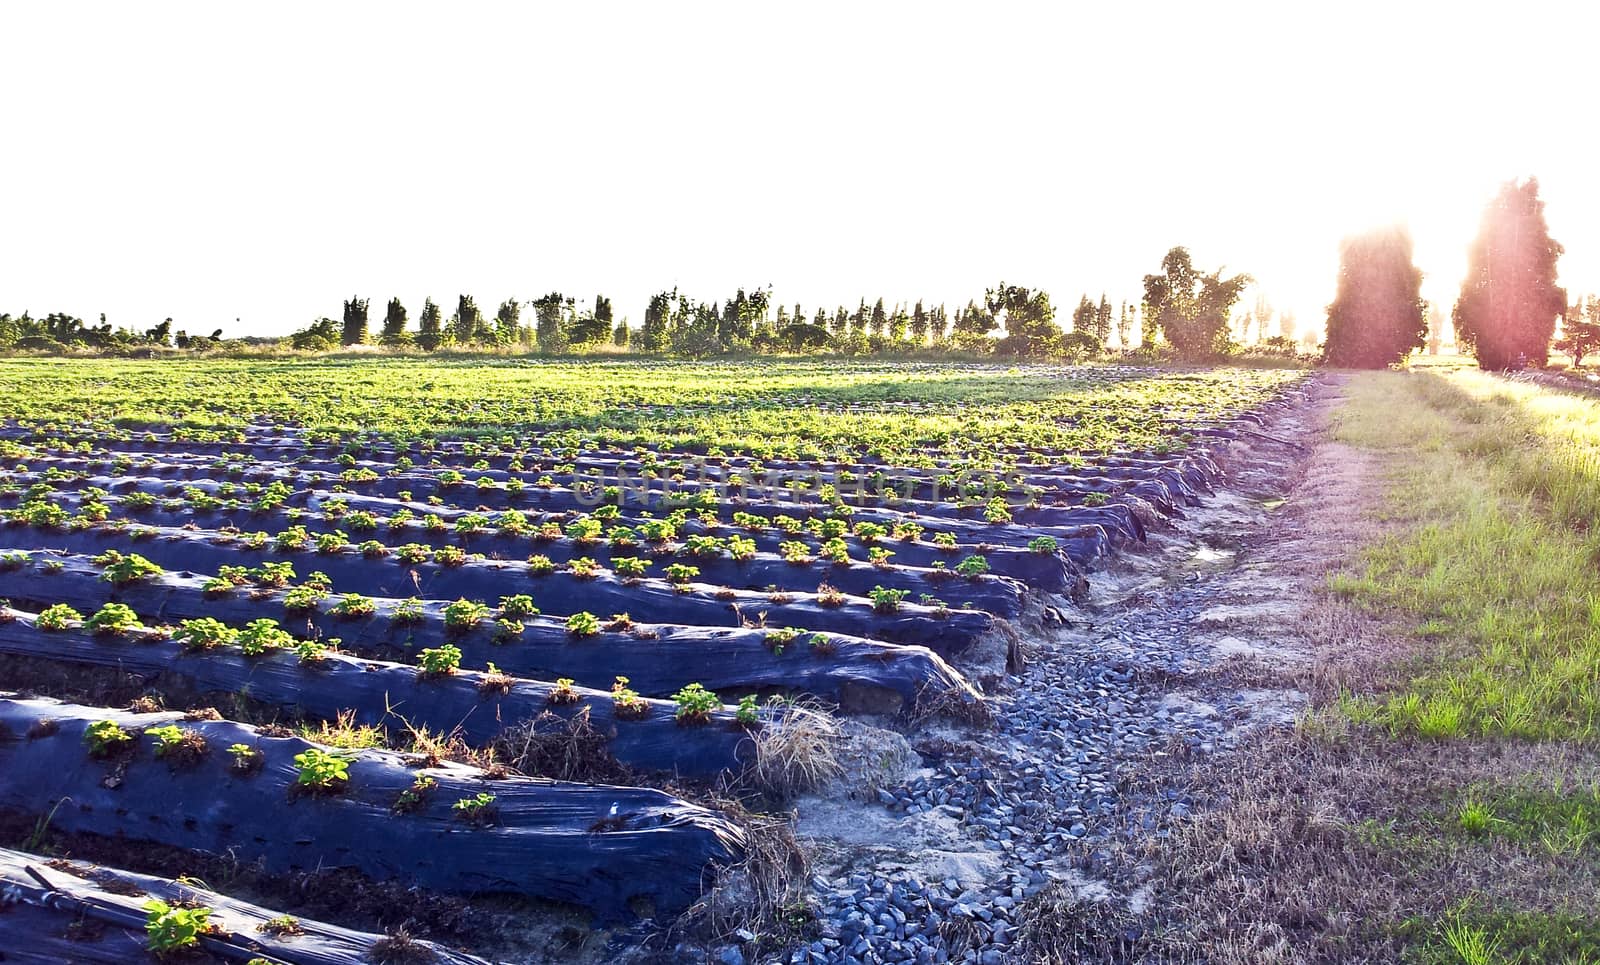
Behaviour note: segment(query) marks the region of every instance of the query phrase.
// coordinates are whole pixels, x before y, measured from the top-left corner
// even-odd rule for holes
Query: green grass
[[[1600,584],[1600,407],[1594,402],[1464,372],[1359,376],[1338,428],[1339,439],[1373,449],[1407,449],[1386,514],[1402,527],[1367,551],[1363,569],[1334,577],[1331,589],[1366,607],[1413,616],[1426,652],[1408,682],[1396,692],[1347,698],[1340,704],[1353,719],[1428,738],[1507,736],[1521,738],[1593,741],[1600,733]]]
[[[1578,914],[1480,908],[1472,903],[1466,903],[1441,920],[1409,919],[1399,929],[1411,942],[1406,961],[1422,965],[1538,965],[1600,963],[1600,923]]]
[[[1381,452],[1393,472],[1381,514],[1389,534],[1365,549],[1360,566],[1332,578],[1331,590],[1360,606],[1409,622],[1413,646],[1378,693],[1341,693],[1336,708],[1349,721],[1389,739],[1492,742],[1551,741],[1591,749],[1600,729],[1600,402],[1460,369],[1438,367],[1410,374],[1376,373],[1357,376],[1350,384],[1350,402],[1339,411],[1335,437],[1354,447]],[[1600,962],[1600,923],[1593,914],[1591,865],[1600,836],[1600,787],[1508,772],[1496,785],[1448,768],[1416,778],[1437,787],[1430,803],[1413,803],[1393,812],[1405,835],[1360,834],[1423,879],[1455,860],[1477,867],[1508,860],[1528,862],[1565,882],[1552,896],[1518,892],[1495,903],[1464,899],[1449,915],[1407,918],[1396,925],[1413,962],[1430,963]],[[1414,908],[1450,884],[1418,885]]]
[[[1450,812],[1438,818],[1443,830],[1455,830],[1470,837],[1482,839],[1494,838],[1516,842],[1557,855],[1594,854],[1600,847],[1600,785],[1589,784],[1567,788],[1558,784],[1551,787],[1476,787],[1469,790]]]

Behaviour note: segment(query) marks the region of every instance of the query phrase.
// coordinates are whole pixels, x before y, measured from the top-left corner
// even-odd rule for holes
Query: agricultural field
[[[1229,453],[1275,442],[1267,423],[1305,398],[1307,374],[1294,370],[817,363],[562,362],[342,358],[315,360],[0,360],[0,773],[5,885],[76,896],[23,917],[0,916],[0,936],[56,936],[84,906],[149,923],[149,932],[106,928],[72,946],[120,962],[185,938],[267,961],[611,961],[633,956],[723,960],[996,961],[1023,948],[1010,912],[1060,877],[1054,865],[1113,804],[1113,760],[1063,744],[1060,762],[1003,768],[982,756],[1028,730],[1087,734],[1102,722],[1062,703],[1063,659],[1039,659],[1128,580],[1119,561],[1146,556],[1228,483]],[[872,873],[819,865],[800,838],[813,814],[867,827],[895,815],[959,823],[973,861]],[[1136,672],[1115,659],[1084,673],[1084,697],[1103,713]],[[132,880],[167,911],[123,898]]]

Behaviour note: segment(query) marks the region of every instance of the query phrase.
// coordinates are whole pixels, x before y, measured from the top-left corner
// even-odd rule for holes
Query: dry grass
[[[592,725],[588,709],[584,706],[568,720],[548,711],[503,730],[487,748],[493,756],[524,774],[546,777],[557,780],[615,784],[632,783],[632,775],[611,755],[608,738]]]
[[[1020,936],[1028,961],[1203,961],[1211,963],[1398,961],[1600,961],[1600,933],[1592,898],[1599,890],[1600,749],[1590,740],[1594,661],[1585,654],[1599,620],[1590,577],[1571,579],[1590,557],[1585,536],[1563,531],[1599,504],[1591,463],[1563,460],[1559,448],[1594,430],[1600,417],[1539,399],[1505,395],[1473,373],[1448,386],[1438,376],[1361,376],[1340,419],[1340,437],[1388,465],[1392,490],[1377,512],[1387,531],[1360,546],[1370,566],[1364,578],[1343,577],[1305,609],[1292,631],[1310,660],[1277,664],[1236,661],[1209,677],[1216,681],[1296,687],[1310,694],[1315,708],[1294,733],[1258,732],[1236,751],[1217,759],[1168,753],[1127,777],[1127,798],[1160,801],[1175,786],[1192,798],[1192,816],[1171,823],[1168,837],[1138,837],[1082,862],[1126,893],[1146,885],[1137,914],[1125,903],[1084,902],[1062,887],[1036,897]],[[1297,575],[1314,587],[1327,567],[1312,565]],[[1577,658],[1588,674],[1556,672]]]
[[[832,715],[819,706],[797,701],[775,699],[768,702],[768,715],[762,727],[754,731],[755,761],[746,776],[746,784],[760,792],[783,801],[822,785],[840,776],[844,771],[837,755],[842,735],[839,725]]]
[[[735,801],[722,800],[714,806],[743,829],[746,837],[744,857],[737,863],[720,870],[713,885],[666,930],[668,942],[690,940],[706,944],[745,943],[740,932],[755,936],[754,945],[761,948],[780,948],[800,938],[817,913],[809,886],[810,865],[808,857],[793,835],[792,815],[752,813]]]

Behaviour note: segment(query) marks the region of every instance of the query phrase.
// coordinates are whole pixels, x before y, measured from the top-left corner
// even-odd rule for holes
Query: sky
[[[1133,301],[1170,246],[1187,245],[1201,268],[1248,272],[1270,303],[1316,325],[1333,293],[1340,237],[1388,222],[1410,226],[1427,297],[1451,305],[1483,206],[1507,178],[1538,176],[1553,236],[1566,246],[1560,277],[1572,292],[1600,290],[1600,180],[1592,171],[1590,21],[1579,4],[1265,3],[686,3],[13,3],[0,6],[0,312],[67,313],[142,328],[169,316],[189,331],[279,335],[339,310],[345,297],[402,298],[415,320],[426,295],[450,309],[463,291],[484,307],[558,291],[587,300],[600,291],[637,324],[650,292],[673,287],[706,300],[769,284],[778,303],[853,307],[860,298],[964,304],[1000,281],[1047,289],[1064,317],[1083,292]]]

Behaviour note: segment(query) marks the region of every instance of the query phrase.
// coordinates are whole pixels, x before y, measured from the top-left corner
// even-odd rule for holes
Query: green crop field
[[[302,426],[314,440],[365,432],[396,438],[541,434],[549,445],[580,442],[802,457],[875,455],[908,459],[935,447],[981,461],[997,447],[1015,446],[1096,452],[1122,448],[1172,448],[1190,427],[1211,423],[1259,403],[1304,375],[1288,369],[1205,369],[1176,373],[1139,368],[770,361],[721,363],[344,358],[306,361],[209,359],[160,361],[0,359],[0,418],[36,423],[130,428],[175,427],[198,439],[264,422]]]

